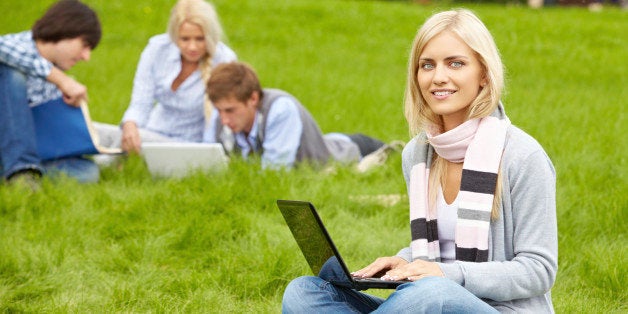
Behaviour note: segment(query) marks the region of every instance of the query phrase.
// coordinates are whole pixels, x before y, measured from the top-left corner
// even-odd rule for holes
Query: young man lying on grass
[[[362,134],[352,134],[330,133],[323,135],[318,125],[306,108],[293,96],[283,90],[262,88],[255,72],[250,66],[240,62],[232,62],[219,65],[213,71],[207,85],[207,93],[216,109],[211,117],[213,126],[205,130],[204,141],[221,143],[229,153],[240,154],[246,159],[251,153],[261,155],[262,168],[290,168],[303,161],[323,164],[332,159],[343,163],[360,162],[357,168],[363,172],[376,165],[384,162],[391,151],[400,149],[404,143],[394,142],[386,145],[381,141]]]

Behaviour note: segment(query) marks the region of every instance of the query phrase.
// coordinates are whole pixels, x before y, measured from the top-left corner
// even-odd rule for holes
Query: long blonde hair
[[[176,43],[179,36],[179,30],[182,24],[186,22],[198,25],[202,30],[205,38],[207,53],[203,56],[199,62],[199,67],[202,79],[205,86],[211,75],[212,67],[212,59],[219,43],[223,36],[223,31],[216,12],[213,6],[209,3],[203,0],[179,0],[172,9],[167,30],[171,40]],[[213,107],[207,95],[205,95],[204,106],[204,112],[207,123],[209,120]]]
[[[465,8],[437,13],[429,18],[418,31],[414,39],[408,65],[407,82],[404,99],[405,114],[411,136],[433,127],[443,130],[443,122],[441,116],[434,113],[429,107],[421,94],[417,78],[420,56],[424,48],[430,40],[445,31],[449,31],[459,36],[475,53],[482,66],[484,76],[487,82],[469,107],[467,119],[479,118],[488,116],[497,108],[504,86],[504,70],[499,52],[492,36],[486,27],[475,14]],[[435,204],[438,187],[442,185],[446,177],[446,164],[442,158],[435,154],[430,170],[429,186],[428,195],[430,204]],[[500,170],[498,178],[491,217],[497,218],[498,214],[502,188]]]

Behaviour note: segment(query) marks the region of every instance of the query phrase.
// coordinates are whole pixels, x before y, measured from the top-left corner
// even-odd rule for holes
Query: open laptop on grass
[[[334,284],[345,286],[358,290],[365,290],[370,288],[389,289],[394,289],[401,284],[409,282],[410,281],[394,281],[382,280],[378,278],[357,278],[352,276],[322,222],[314,206],[310,202],[287,200],[278,200],[277,204],[285,220],[308,263],[313,273],[317,276],[326,262],[332,262],[336,261],[342,268],[347,280],[342,282],[331,282]]]
[[[221,144],[215,143],[189,143],[167,142],[159,143],[155,142],[142,143],[142,154],[150,173],[155,177],[174,177],[178,178],[186,176],[192,171],[225,170],[228,163],[228,159]]]

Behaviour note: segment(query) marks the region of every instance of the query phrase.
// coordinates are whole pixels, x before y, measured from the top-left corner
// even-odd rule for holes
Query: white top
[[[455,230],[457,219],[457,213],[459,206],[458,195],[451,204],[447,204],[443,195],[442,188],[439,188],[436,201],[437,209],[437,214],[438,234],[440,250],[440,255],[443,262],[452,262],[456,259],[455,250]]]
[[[122,122],[135,121],[138,126],[165,136],[187,142],[201,142],[205,126],[204,109],[205,85],[201,76],[200,70],[196,70],[182,83],[176,91],[172,91],[171,87],[174,80],[181,71],[181,58],[180,51],[176,44],[172,42],[167,34],[161,34],[151,38],[141,55],[134,79],[131,102],[123,117]],[[228,47],[219,41],[212,59],[212,66],[237,60],[236,54]]]

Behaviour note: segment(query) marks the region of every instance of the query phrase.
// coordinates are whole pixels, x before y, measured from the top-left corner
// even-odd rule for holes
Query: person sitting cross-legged
[[[556,211],[556,174],[551,161],[538,141],[511,123],[500,100],[504,84],[504,70],[495,41],[483,22],[472,11],[461,9],[436,13],[428,18],[418,31],[413,42],[408,66],[405,99],[405,113],[409,128],[415,136],[402,151],[403,175],[407,184],[410,242],[393,256],[377,253],[381,257],[351,274],[358,278],[378,278],[391,281],[406,280],[385,298],[349,288],[348,279],[337,276],[342,272],[339,263],[330,263],[314,276],[301,276],[291,281],[283,292],[282,313],[554,313],[551,294],[558,269],[558,249]]]
[[[42,160],[38,154],[35,129],[31,107],[61,98],[69,105],[79,106],[80,102],[87,99],[87,88],[83,85],[64,73],[80,61],[89,61],[92,51],[99,43],[101,36],[101,27],[96,13],[86,5],[76,0],[61,0],[51,6],[29,31],[0,36],[0,174],[9,182],[26,182],[33,187],[38,186],[39,179],[43,173],[56,175],[64,174],[81,182],[95,182],[99,180],[99,171],[97,165],[90,160],[80,156],[60,158],[53,160]]]

